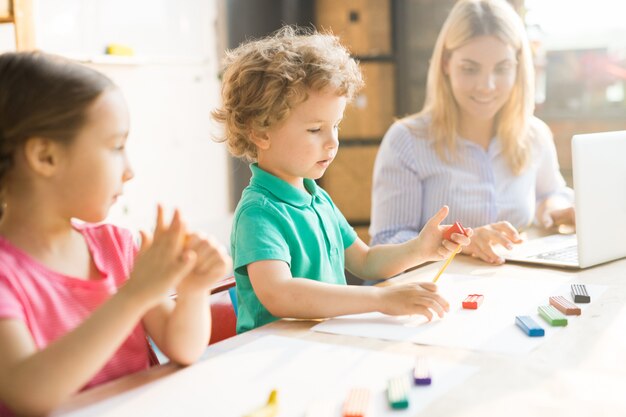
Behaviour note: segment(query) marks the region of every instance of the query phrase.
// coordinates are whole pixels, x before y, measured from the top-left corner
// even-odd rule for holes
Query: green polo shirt
[[[356,239],[356,233],[333,203],[329,195],[312,180],[304,179],[305,192],[252,164],[252,179],[245,189],[235,212],[231,237],[231,252],[233,259],[238,301],[237,333],[243,332],[276,320],[260,302],[251,285],[247,270],[247,264],[264,260],[280,260],[288,264],[293,277],[306,278],[327,283],[346,285],[344,272],[345,258],[344,252]]]

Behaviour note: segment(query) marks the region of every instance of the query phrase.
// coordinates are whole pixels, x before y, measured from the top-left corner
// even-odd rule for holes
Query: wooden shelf
[[[21,51],[26,51],[35,49],[34,21],[33,16],[32,0],[0,0],[0,24],[10,23],[14,25],[16,46],[16,50]]]

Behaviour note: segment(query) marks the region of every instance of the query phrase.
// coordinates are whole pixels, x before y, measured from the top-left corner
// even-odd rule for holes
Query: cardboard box
[[[392,54],[391,18],[391,5],[390,0],[317,0],[315,8],[316,24],[318,30],[323,31],[327,30],[338,36],[344,45],[348,47],[352,55],[359,56],[376,56]]]
[[[394,121],[395,111],[395,64],[390,62],[367,62],[360,65],[365,81],[365,86],[350,104],[346,108],[339,134],[340,140],[361,139],[381,139]]]
[[[350,146],[341,147],[337,156],[322,178],[321,185],[330,195],[334,202],[349,221],[369,222],[371,209],[371,195],[373,167],[379,146]]]

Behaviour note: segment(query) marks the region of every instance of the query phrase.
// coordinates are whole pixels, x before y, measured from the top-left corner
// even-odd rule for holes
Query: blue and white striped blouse
[[[543,122],[536,118],[531,120],[532,155],[529,167],[521,174],[516,176],[510,169],[497,139],[493,138],[486,150],[480,146],[466,139],[458,138],[458,158],[450,163],[443,162],[436,152],[433,139],[429,137],[430,116],[419,116],[414,119],[396,122],[390,127],[381,144],[374,167],[371,226],[372,244],[404,242],[416,236],[430,217],[434,215],[442,205],[449,205],[450,211],[445,223],[459,221],[465,226],[476,227],[505,220],[518,228],[526,227],[533,222],[537,205],[550,196],[560,195],[573,202],[573,191],[567,187],[559,169],[556,151],[550,130]]]

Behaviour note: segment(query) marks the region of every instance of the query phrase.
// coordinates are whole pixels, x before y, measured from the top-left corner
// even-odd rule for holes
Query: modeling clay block
[[[575,303],[590,303],[591,299],[584,284],[572,284],[571,287],[572,296]]]
[[[414,384],[422,386],[423,385],[430,385],[432,381],[431,375],[428,367],[426,359],[421,357],[417,357],[415,363],[413,374]]]
[[[462,307],[465,309],[476,309],[482,304],[484,297],[483,295],[477,294],[470,294],[472,295],[468,295],[462,303]]]
[[[450,236],[454,233],[462,234],[466,236],[467,236],[467,232],[466,231],[463,227],[460,222],[456,222],[446,230],[444,231],[443,235],[444,239],[448,240],[452,240]]]
[[[521,328],[528,336],[533,337],[540,337],[545,335],[545,330],[534,321],[531,317],[527,316],[516,316],[515,322],[517,326]]]
[[[387,398],[390,406],[394,409],[404,409],[408,408],[409,404],[409,400],[408,395],[409,395],[410,387],[409,381],[406,375],[392,378],[388,381],[387,394]]]
[[[564,314],[567,315],[581,315],[581,309],[577,306],[562,296],[554,296],[549,298],[549,303]]]
[[[538,306],[538,312],[541,317],[552,326],[567,326],[568,322],[567,318],[553,306],[549,305],[545,306]]]
[[[366,415],[369,404],[369,399],[370,393],[368,389],[364,388],[352,388],[349,392],[343,406],[342,417],[365,417]]]

